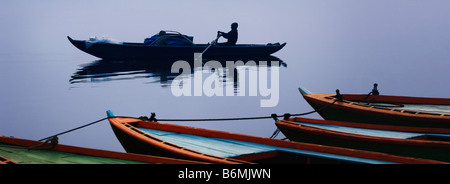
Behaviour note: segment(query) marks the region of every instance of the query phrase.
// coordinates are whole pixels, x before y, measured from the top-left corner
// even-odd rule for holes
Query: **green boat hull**
[[[55,151],[43,149],[28,149],[27,147],[19,146],[4,144],[0,143],[0,157],[4,157],[16,163],[23,164],[146,164],[142,162],[128,160],[91,156],[86,155]]]

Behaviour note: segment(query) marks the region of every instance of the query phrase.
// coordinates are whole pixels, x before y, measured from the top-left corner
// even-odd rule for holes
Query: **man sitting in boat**
[[[228,40],[227,42],[223,43],[218,43],[218,45],[227,46],[231,46],[236,45],[236,44],[238,37],[238,30],[237,32],[238,23],[235,22],[231,24],[231,28],[232,30],[227,33],[219,31],[218,30],[218,35],[221,36],[222,36]]]

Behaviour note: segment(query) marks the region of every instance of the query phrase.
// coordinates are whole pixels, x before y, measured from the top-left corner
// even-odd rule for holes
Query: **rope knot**
[[[57,136],[53,136],[53,137],[46,139],[43,143],[33,146],[29,147],[28,150],[37,149],[53,149],[59,142],[59,138]],[[48,145],[49,144],[51,145]],[[47,146],[44,146],[45,145]]]
[[[340,90],[338,89],[336,89],[336,100],[339,101],[343,101],[343,97],[340,93]]]
[[[378,84],[377,83],[374,83],[373,87],[374,86],[372,90],[369,94],[378,95],[380,94],[377,88]]]
[[[156,113],[152,112],[151,114],[151,118],[150,116],[149,121],[152,121],[157,122],[157,119],[154,117],[156,117]]]
[[[271,114],[271,116],[275,121],[279,121],[278,116],[278,115],[274,113],[275,114]]]
[[[289,113],[285,113],[284,116],[284,120],[288,120],[291,116],[291,114]]]
[[[146,116],[141,116],[137,119],[140,119],[144,121],[150,121],[157,122],[156,115],[154,112],[152,112],[150,118]]]

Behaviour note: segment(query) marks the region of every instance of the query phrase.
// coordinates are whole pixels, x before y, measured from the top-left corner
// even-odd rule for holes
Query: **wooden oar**
[[[216,44],[221,35],[218,33],[217,36],[217,38],[211,42],[211,43],[201,54],[198,58],[195,59],[197,59],[201,57],[202,57],[202,56],[211,46]]]

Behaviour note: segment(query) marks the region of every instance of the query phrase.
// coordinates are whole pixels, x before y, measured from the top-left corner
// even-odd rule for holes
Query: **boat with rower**
[[[382,125],[337,121],[302,118],[297,117],[276,122],[276,125],[279,129],[289,140],[303,142],[356,149],[380,152],[391,154],[411,157],[429,159],[450,162],[450,133],[450,129],[439,129],[442,133],[422,133],[420,129],[412,129],[409,127]],[[446,132],[448,134],[441,134]]]
[[[214,41],[209,44],[197,44],[193,43],[193,37],[174,32],[175,33],[165,33],[164,36],[157,34],[147,39],[143,43],[129,42],[120,42],[105,38],[92,37],[88,40],[75,40],[68,36],[68,39],[74,46],[82,51],[102,59],[118,59],[122,60],[133,59],[147,59],[164,58],[193,57],[195,53],[202,53],[207,50],[202,57],[249,56],[267,56],[276,52],[283,48],[287,43],[249,44],[223,45],[214,44]]]
[[[311,93],[306,88],[300,87],[299,90],[305,100],[326,120],[331,120],[353,122],[402,126],[424,128],[433,128],[437,129],[442,128],[446,129],[450,127],[450,99],[446,98],[436,98],[416,97],[402,96],[355,94],[340,94],[338,90],[336,94],[324,93]]]
[[[220,131],[178,125],[158,122],[151,118],[138,118],[117,116],[111,111],[107,111],[108,119],[113,130],[117,138],[126,151],[133,153],[156,155],[214,163],[225,164],[277,163],[354,163],[377,164],[408,163],[420,164],[443,163],[438,161],[398,156],[382,153],[335,147],[314,144],[288,141]]]

